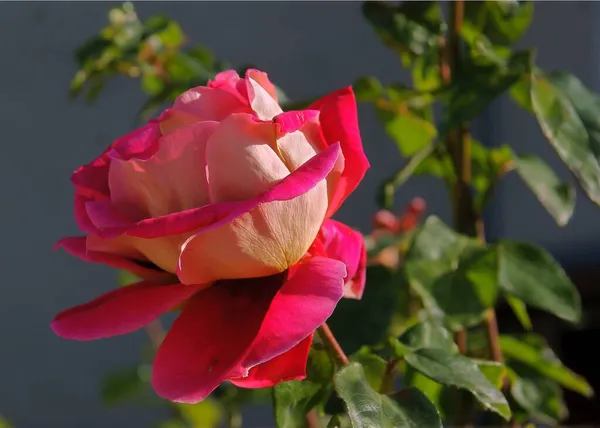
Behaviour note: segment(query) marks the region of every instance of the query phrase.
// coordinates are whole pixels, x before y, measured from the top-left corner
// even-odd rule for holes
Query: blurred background
[[[73,190],[69,181],[72,171],[101,152],[108,144],[134,127],[134,115],[144,100],[138,84],[124,78],[113,79],[93,107],[80,100],[70,101],[67,94],[76,66],[72,56],[76,48],[106,25],[108,11],[116,3],[92,2],[0,2],[0,83],[0,125],[4,149],[0,164],[3,205],[1,219],[3,290],[0,300],[0,411],[18,427],[150,427],[164,411],[131,405],[105,409],[101,402],[97,386],[108,369],[137,362],[140,346],[147,341],[142,333],[82,344],[63,340],[52,334],[48,323],[58,311],[92,298],[114,286],[115,272],[103,266],[87,264],[62,252],[52,252],[52,246],[61,236],[78,234],[72,212]],[[361,13],[361,2],[150,2],[135,4],[138,15],[143,19],[160,11],[179,22],[191,41],[203,44],[235,66],[251,63],[263,70],[293,99],[307,99],[353,83],[358,76],[374,75],[384,83],[409,79],[392,54],[381,44]],[[548,315],[532,312],[534,328],[545,336],[564,363],[587,378],[594,388],[600,391],[600,374],[590,348],[599,337],[600,277],[600,224],[597,208],[580,196],[572,221],[560,229],[519,179],[509,176],[486,212],[488,238],[516,237],[543,245],[563,264],[580,289],[585,307],[585,323],[576,330]],[[537,63],[547,70],[568,69],[594,91],[600,91],[600,2],[536,2],[533,24],[519,45],[537,47]],[[359,114],[363,142],[372,166],[359,189],[347,201],[336,218],[368,233],[376,206],[373,196],[377,185],[403,162],[376,119],[372,106],[360,105]],[[486,145],[511,144],[517,153],[537,153],[565,177],[568,173],[544,139],[535,120],[504,99],[497,100],[474,126],[474,134]],[[415,177],[397,197],[398,208],[417,195],[427,200],[428,214],[435,213],[449,221],[449,202],[441,181]],[[566,393],[567,403],[576,419],[570,423],[600,426],[598,403]],[[245,427],[270,427],[270,412],[258,409],[247,414]],[[501,308],[499,313],[501,329],[509,329],[517,323]]]

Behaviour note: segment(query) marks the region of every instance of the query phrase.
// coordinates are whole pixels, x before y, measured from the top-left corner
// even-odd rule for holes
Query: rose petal
[[[179,234],[199,229],[201,234],[225,224],[257,207],[261,203],[290,200],[306,193],[313,188],[329,174],[336,162],[340,152],[339,145],[333,145],[312,158],[293,173],[286,177],[267,191],[251,200],[235,202],[223,202],[160,217],[140,221],[134,226],[126,230],[129,235],[148,238]]]
[[[173,110],[189,114],[196,117],[198,121],[224,121],[230,114],[244,112],[251,113],[250,108],[241,101],[240,98],[225,90],[218,88],[204,87],[200,86],[189,90],[178,96],[173,106]]]
[[[274,121],[278,126],[278,135],[277,144],[280,153],[288,168],[293,171],[314,156],[318,152],[327,147],[326,143],[323,139],[319,128],[318,111],[314,110],[307,110],[305,111],[295,111],[283,113],[275,117]]]
[[[205,285],[187,286],[181,284],[167,285],[158,285],[151,282],[144,281],[113,290],[85,304],[71,308],[58,314],[50,326],[56,334],[66,339],[89,340],[105,338],[132,332],[148,324],[165,312],[189,298]]]
[[[251,368],[247,377],[230,379],[233,384],[239,387],[248,388],[264,388],[273,386],[281,382],[296,380],[301,380],[306,378],[306,366],[309,353],[313,338],[313,333],[294,347],[280,355],[270,360]]]
[[[334,214],[346,198],[357,186],[364,176],[365,172],[369,167],[369,163],[364,153],[360,136],[355,98],[351,86],[337,91],[318,100],[308,108],[320,110],[320,123],[326,140],[330,144],[339,142],[345,159],[345,168],[339,179],[337,187],[331,197],[330,205],[327,213],[328,217]]]
[[[97,250],[92,245],[92,249],[87,248],[86,241],[101,239],[92,235],[86,236],[62,238],[55,246],[55,249],[61,248],[70,254],[85,261],[99,263],[103,263],[114,268],[126,270],[141,278],[161,281],[172,277],[172,275],[159,269],[147,266],[148,263],[144,260],[142,255],[128,247],[112,240],[104,240],[110,248],[106,251]]]
[[[230,201],[241,201],[253,198],[269,189],[277,182],[289,175],[289,171],[275,151],[276,145],[274,128],[271,123],[257,122],[252,115],[245,114],[234,114],[221,123],[207,141],[206,150],[207,173],[209,177],[209,188],[211,203]]]
[[[312,257],[294,267],[290,272],[289,277],[277,293],[262,324],[260,331],[242,365],[246,368],[251,368],[287,351],[298,344],[312,333],[331,316],[338,302],[342,298],[344,279],[346,275],[346,267],[341,261],[319,257]]]
[[[319,239],[323,244],[327,257],[338,260],[346,264],[348,274],[344,291],[344,297],[359,299],[362,297],[366,279],[366,248],[362,234],[342,223],[332,220],[326,220],[323,224],[320,232]]]
[[[206,162],[205,157],[206,143],[210,135],[217,128],[218,122],[199,122],[177,130],[161,138],[156,154],[146,161],[114,159],[110,167],[109,176],[109,183],[111,191],[111,201],[119,211],[125,213],[127,217],[136,221],[170,214],[205,205],[208,203],[208,189],[205,168]]]
[[[265,73],[255,70],[248,70],[246,73],[246,86],[249,100],[252,108],[260,120],[270,120],[279,114],[283,112],[278,103],[275,89]]]
[[[258,332],[275,294],[284,279],[282,275],[271,277],[237,281],[222,281],[200,293],[187,304],[182,313],[176,320],[158,351],[154,361],[152,377],[153,386],[159,396],[173,401],[191,403],[201,401],[207,396],[222,382],[230,377],[239,377],[245,374],[238,369]]]

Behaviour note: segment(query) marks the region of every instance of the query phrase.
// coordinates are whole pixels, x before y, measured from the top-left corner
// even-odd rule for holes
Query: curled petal
[[[344,297],[358,299],[362,297],[366,279],[366,248],[362,234],[342,223],[332,220],[326,220],[322,226],[318,240],[322,242],[327,257],[341,261],[346,265],[348,272],[344,292]]]
[[[308,356],[312,342],[313,333],[291,349],[270,360],[260,364],[250,369],[246,377],[230,379],[233,384],[239,387],[248,388],[263,388],[270,387],[282,382],[293,380],[301,380],[306,378],[306,367]]]
[[[228,91],[219,88],[205,87],[195,87],[181,94],[176,100],[173,106],[173,110],[182,112],[196,117],[198,121],[222,121],[230,115],[234,113],[251,112],[248,106],[238,97]]]
[[[283,112],[278,103],[275,87],[269,80],[266,73],[255,70],[248,70],[246,73],[246,85],[248,97],[251,106],[259,119],[264,120],[270,120],[279,114]]]
[[[337,91],[318,100],[308,108],[320,110],[320,121],[324,136],[328,144],[339,143],[345,160],[345,166],[337,185],[330,198],[331,202],[328,211],[328,217],[334,214],[346,198],[357,186],[364,176],[369,164],[363,149],[359,131],[356,101],[351,86]]]
[[[66,339],[89,340],[105,338],[132,332],[145,326],[170,309],[180,304],[201,289],[205,285],[187,286],[181,284],[169,285],[158,285],[151,282],[144,281],[113,290],[85,304],[71,308],[58,314],[52,322],[51,327],[56,334]]]
[[[286,282],[280,288],[273,300],[250,351],[242,363],[243,367],[250,368],[267,361],[289,350],[309,336],[330,317],[343,294],[343,285],[346,274],[346,269],[343,263],[333,259],[318,257],[312,257],[292,268]]]

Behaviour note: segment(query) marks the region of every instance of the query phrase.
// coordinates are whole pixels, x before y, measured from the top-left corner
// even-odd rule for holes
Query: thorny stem
[[[329,350],[340,365],[345,366],[349,364],[349,360],[330,329],[326,323],[323,323],[318,329],[319,334],[321,338],[325,345]]]

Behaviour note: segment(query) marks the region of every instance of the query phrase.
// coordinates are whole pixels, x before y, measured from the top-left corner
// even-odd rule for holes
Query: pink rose
[[[319,100],[304,111],[282,112],[274,88],[264,72],[249,70],[243,80],[232,70],[220,74],[205,87],[196,87],[182,94],[159,118],[114,142],[101,156],[74,172],[76,221],[87,236],[63,238],[57,245],[85,260],[102,263],[134,273],[145,280],[108,293],[88,303],[60,313],[51,326],[62,337],[83,340],[103,338],[135,331],[173,308],[184,308],[157,353],[153,371],[153,385],[159,395],[176,401],[193,402],[204,399],[224,379],[246,387],[260,387],[303,377],[313,332],[330,316],[341,296],[360,297],[364,283],[364,246],[361,235],[329,218],[359,183],[368,167],[359,136],[355,100],[351,88],[345,88]]]

